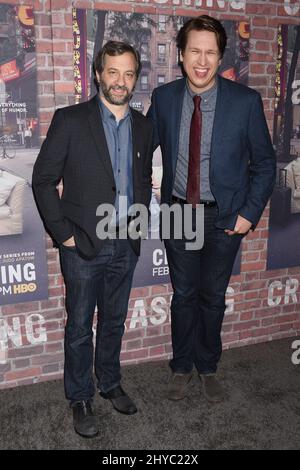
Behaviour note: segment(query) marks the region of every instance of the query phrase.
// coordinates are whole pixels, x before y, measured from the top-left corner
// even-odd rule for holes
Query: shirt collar
[[[209,99],[214,96],[215,96],[217,92],[217,88],[218,84],[217,85],[218,79],[216,75],[215,85],[214,83],[213,87],[207,90],[202,93],[198,94],[192,91],[189,86],[187,78],[186,81],[186,89],[190,97],[193,99],[195,95],[201,96],[201,99],[205,101],[211,100]]]
[[[108,122],[112,119],[115,121],[116,121],[116,117],[115,116],[107,107],[103,102],[98,93],[97,97],[101,115],[103,121]],[[127,110],[124,116],[119,122],[123,121],[129,117],[132,119],[131,111],[129,105]]]

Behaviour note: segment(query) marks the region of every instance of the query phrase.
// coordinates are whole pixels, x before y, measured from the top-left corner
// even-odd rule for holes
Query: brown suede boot
[[[203,393],[206,399],[211,403],[218,403],[222,402],[225,398],[225,393],[222,386],[221,385],[217,379],[215,374],[199,374],[199,377],[202,384],[202,387]]]
[[[174,373],[173,372],[168,385],[168,391],[167,398],[170,400],[175,401],[180,400],[186,397],[188,389],[188,385],[192,377],[192,373],[178,373]]]

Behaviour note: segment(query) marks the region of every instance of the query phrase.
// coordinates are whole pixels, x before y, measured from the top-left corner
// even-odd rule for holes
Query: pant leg
[[[131,246],[129,240],[109,240],[113,247],[113,252],[109,261],[106,265],[104,274],[101,299],[98,304],[99,312],[96,337],[95,370],[99,389],[104,392],[107,392],[119,384],[121,379],[120,368],[120,354],[125,321],[127,316],[128,304],[134,270],[138,259]]]
[[[92,328],[95,308],[97,300],[99,288],[103,275],[104,268],[108,255],[104,253],[99,257],[92,260],[84,260],[77,253],[76,248],[69,248],[62,246],[60,249],[60,256],[62,272],[66,288],[66,302],[67,320],[65,330],[65,350],[64,381],[66,398],[72,402],[91,399],[94,395],[93,370],[93,333]]]
[[[193,354],[194,340],[195,317],[198,312],[199,298],[199,291],[198,287],[200,267],[199,259],[200,255],[199,250],[190,251],[185,249],[186,241],[175,239],[171,240],[165,240],[165,244],[173,291],[173,295],[171,305],[171,328],[173,357],[170,362],[170,366],[173,372],[190,373],[193,367],[194,353]]]
[[[218,363],[222,352],[221,331],[224,314],[226,308],[225,303],[225,297],[236,255],[243,237],[242,235],[235,235],[229,236],[222,230],[215,227],[214,223],[216,216],[216,210],[208,208],[205,220],[205,226],[204,245],[201,251],[200,262],[201,268],[199,280],[199,304],[195,330],[194,355],[194,363],[199,373],[212,373],[216,372]]]

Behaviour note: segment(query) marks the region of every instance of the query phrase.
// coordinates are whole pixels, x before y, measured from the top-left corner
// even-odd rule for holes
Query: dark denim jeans
[[[91,260],[84,260],[77,253],[76,248],[60,247],[61,266],[66,288],[66,299],[67,321],[65,331],[65,356],[64,379],[66,396],[72,403],[77,401],[90,399],[94,396],[95,390],[93,379],[93,362],[94,351],[92,330],[95,307],[98,306],[98,317],[96,333],[95,364],[95,371],[98,387],[101,391],[106,392],[118,385],[121,379],[119,358],[133,275],[137,260],[137,256],[134,252],[128,240],[107,240],[98,256]]]
[[[174,293],[171,306],[171,323],[173,358],[170,362],[170,366],[173,372],[189,373],[194,364],[199,373],[214,373],[217,369],[217,365],[222,353],[221,330],[225,309],[225,296],[227,287],[229,283],[234,261],[240,245],[243,235],[227,235],[223,230],[216,228],[214,224],[217,214],[217,206],[204,208],[204,245],[200,250],[189,251],[185,249],[185,239],[175,240],[165,240],[171,280]]]

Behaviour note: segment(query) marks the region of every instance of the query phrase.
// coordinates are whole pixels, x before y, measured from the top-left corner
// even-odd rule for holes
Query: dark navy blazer
[[[272,192],[276,175],[276,160],[265,117],[261,97],[259,93],[245,86],[217,76],[218,86],[218,91],[211,146],[210,177],[210,186],[218,206],[219,215],[215,226],[225,229],[234,229],[238,214],[250,221],[254,228],[257,224]],[[153,121],[155,128],[155,148],[160,145],[162,154],[163,166],[163,175],[161,193],[161,203],[171,203],[179,143],[181,113],[186,83],[186,78],[172,82],[155,89],[152,96],[152,103],[147,114]]]
[[[102,204],[114,204],[116,196],[116,185],[97,98],[96,96],[89,101],[60,109],[56,111],[41,149],[34,166],[32,183],[37,204],[47,230],[56,243],[60,244],[72,236],[74,236],[78,253],[84,258],[91,259],[97,256],[102,247],[104,242],[97,237],[96,232],[97,224],[102,217],[96,215],[98,206]],[[152,149],[152,140],[153,128],[152,123],[140,113],[132,109],[133,181],[134,202],[148,206],[151,198]],[[139,255],[140,245],[140,239],[136,240],[130,239],[134,251]],[[63,193],[60,200],[56,187],[63,178]]]

